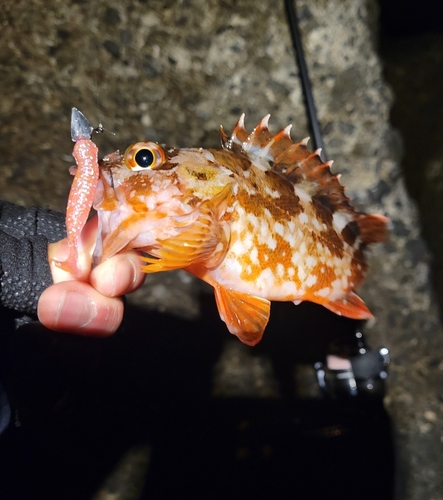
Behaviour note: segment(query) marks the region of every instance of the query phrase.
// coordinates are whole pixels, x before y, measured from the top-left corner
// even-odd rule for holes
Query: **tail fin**
[[[383,215],[375,214],[365,214],[358,219],[358,227],[359,225],[361,239],[364,244],[369,244],[381,242],[387,238],[388,234],[388,227],[389,219]]]

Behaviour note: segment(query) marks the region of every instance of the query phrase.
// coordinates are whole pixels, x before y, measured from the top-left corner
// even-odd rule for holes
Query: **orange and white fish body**
[[[307,139],[295,144],[291,140],[288,127],[273,136],[268,129],[268,115],[250,134],[245,130],[243,114],[230,137],[221,129],[222,148],[216,149],[179,149],[164,147],[151,142],[133,144],[122,156],[119,152],[109,155],[101,161],[100,176],[94,206],[99,216],[99,235],[95,252],[95,261],[99,262],[124,249],[140,249],[148,253],[143,270],[148,273],[182,268],[213,286],[220,316],[230,331],[248,345],[254,345],[260,341],[269,318],[271,301],[292,301],[297,304],[306,300],[320,304],[338,314],[357,319],[366,319],[372,316],[363,302],[353,291],[363,279],[367,269],[364,254],[366,245],[384,240],[387,232],[386,217],[357,212],[351,206],[338,179],[329,169],[332,162],[322,163],[318,150],[312,154],[307,148]]]

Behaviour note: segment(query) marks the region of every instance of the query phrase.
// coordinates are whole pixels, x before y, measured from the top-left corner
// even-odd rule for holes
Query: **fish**
[[[229,331],[247,345],[254,346],[261,340],[269,319],[271,301],[314,302],[337,314],[356,319],[369,319],[373,316],[363,301],[354,291],[363,280],[368,268],[365,255],[368,245],[383,241],[387,235],[388,219],[383,215],[360,212],[353,208],[337,176],[331,172],[332,161],[322,162],[320,149],[312,152],[307,147],[308,139],[292,142],[289,126],[274,135],[269,130],[269,114],[250,133],[245,129],[243,113],[229,137],[220,126],[221,147],[217,148],[175,148],[153,142],[139,142],[128,147],[123,154],[118,150],[100,160],[99,177],[94,203],[98,216],[98,235],[93,258],[96,265],[121,251],[136,249],[144,252],[142,270],[146,273],[183,269],[212,286],[219,314]]]

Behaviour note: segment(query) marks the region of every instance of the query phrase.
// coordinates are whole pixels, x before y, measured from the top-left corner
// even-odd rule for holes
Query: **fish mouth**
[[[114,189],[114,179],[111,166],[105,163],[104,165],[103,163],[99,165],[99,176],[101,180],[105,182],[108,186]]]
[[[122,166],[123,157],[118,150],[114,152],[107,155],[103,157],[99,163],[99,173],[100,177],[104,179],[107,185],[114,189],[114,184],[113,169],[115,168],[120,169]]]
[[[99,177],[96,188],[93,205],[94,209],[98,210],[103,207],[103,204],[112,200],[116,201],[115,198],[115,186],[113,173],[111,168],[101,166],[99,173]]]
[[[109,177],[108,183],[113,190],[114,188],[114,179],[112,171],[113,170],[109,168],[106,173]]]

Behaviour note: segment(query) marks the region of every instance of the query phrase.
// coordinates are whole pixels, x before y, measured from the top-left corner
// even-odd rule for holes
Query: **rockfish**
[[[364,214],[353,209],[337,176],[330,173],[331,162],[322,163],[319,151],[309,152],[306,139],[294,144],[290,136],[290,125],[275,135],[270,134],[267,115],[251,133],[246,132],[242,115],[229,138],[221,127],[221,147],[212,149],[169,147],[152,142],[140,142],[130,146],[123,155],[118,151],[101,159],[94,204],[99,220],[99,233],[93,261],[98,263],[123,250],[136,249],[145,252],[143,271],[147,273],[183,269],[210,284],[214,289],[218,310],[229,331],[246,344],[254,345],[260,342],[270,314],[270,301],[315,302],[340,315],[357,319],[373,317],[365,304],[353,291],[363,281],[367,268],[364,252],[369,244],[382,241],[387,235],[387,220],[384,216]]]

